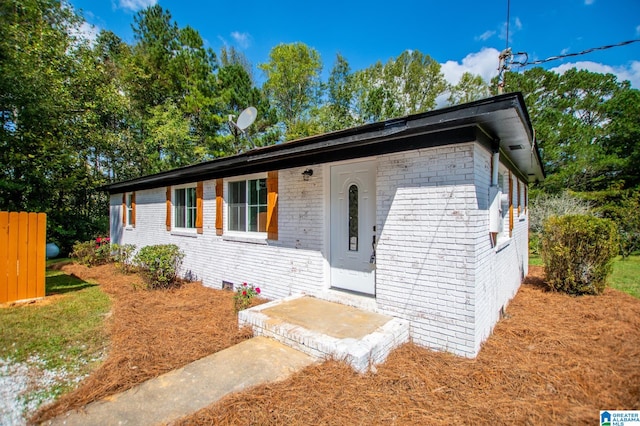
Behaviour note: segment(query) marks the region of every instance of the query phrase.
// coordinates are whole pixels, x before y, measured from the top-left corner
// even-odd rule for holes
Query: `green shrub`
[[[77,259],[78,262],[86,266],[95,266],[105,264],[112,261],[111,254],[110,239],[108,238],[98,237],[94,240],[82,242],[76,242],[73,247],[69,257]]]
[[[591,207],[591,203],[567,191],[557,194],[549,194],[532,190],[530,195],[529,208],[529,224],[530,228],[529,237],[529,250],[532,255],[540,255],[540,240],[543,229],[543,224],[549,217],[580,214],[590,214]]]
[[[133,262],[140,267],[142,275],[149,289],[160,288],[168,288],[172,286],[176,283],[177,274],[182,262],[184,255],[176,245],[172,244],[166,245],[156,245],[143,247],[136,255]]]
[[[117,244],[111,244],[111,256],[115,263],[116,268],[125,273],[129,273],[132,272],[133,266],[133,253],[135,252],[136,246],[132,244],[119,245]]]
[[[606,286],[606,280],[612,269],[612,262],[618,251],[618,238],[616,226],[612,221],[587,215],[567,215],[559,217],[552,216],[545,222],[542,237],[541,254],[545,265],[547,285],[553,290],[565,292],[571,294],[601,294]]]

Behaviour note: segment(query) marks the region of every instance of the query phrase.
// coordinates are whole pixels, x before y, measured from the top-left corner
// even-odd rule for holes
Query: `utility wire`
[[[510,11],[510,0],[507,0],[507,13],[506,30],[506,34],[505,38],[506,40],[506,44],[505,49],[508,49],[509,47],[509,31]]]
[[[528,59],[528,54],[525,52],[519,52],[512,55],[515,56],[523,56],[526,58],[522,61],[516,61],[512,60],[509,65],[514,65],[523,67],[530,65],[538,65],[544,63],[569,57],[573,57],[582,55],[597,51],[628,45],[633,43],[640,42],[640,39],[634,39],[632,40],[624,41],[619,43],[602,46],[593,48],[587,49],[583,51],[575,53],[569,53],[561,55],[552,56],[545,59],[530,61]]]
[[[506,61],[511,58],[511,50],[509,47],[509,32],[510,10],[510,0],[507,0],[507,9],[506,32],[505,38],[506,40],[506,45],[505,50],[501,53],[499,57],[498,74],[498,83],[497,88],[499,94],[502,94],[505,86],[507,65]]]

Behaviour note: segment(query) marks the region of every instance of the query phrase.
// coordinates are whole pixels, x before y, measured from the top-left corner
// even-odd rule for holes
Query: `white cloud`
[[[93,45],[99,33],[100,29],[96,26],[84,21],[78,26],[74,26],[70,31],[70,35],[75,38],[77,43],[82,43],[85,41],[92,45]]]
[[[515,28],[519,30],[522,29],[522,23],[519,17],[516,17],[515,22]]]
[[[477,52],[471,53],[464,57],[461,62],[451,60],[447,61],[441,65],[441,69],[448,83],[454,85],[458,83],[464,72],[469,72],[475,75],[480,75],[488,84],[491,79],[497,75],[497,71],[499,60],[498,58],[500,53],[496,48],[484,48]]]
[[[92,44],[94,43],[97,37],[100,30],[97,26],[90,24],[86,21],[81,24],[79,30],[80,34],[87,40]]]
[[[523,26],[522,22],[519,17],[516,17],[514,21],[509,25],[509,36],[510,40],[511,38],[515,33],[523,28]],[[503,40],[507,39],[507,22],[504,22],[501,27],[500,30],[499,38]]]
[[[154,6],[157,2],[157,0],[119,0],[118,4],[120,8],[126,9],[135,12],[150,6]]]
[[[447,82],[452,85],[457,84],[464,73],[469,72],[474,75],[478,75],[482,77],[485,82],[489,84],[492,78],[496,76],[499,61],[498,57],[500,53],[496,48],[483,48],[478,52],[471,53],[464,57],[461,62],[450,60],[441,64],[441,70]],[[448,103],[449,92],[447,91],[436,98],[436,103],[437,107],[445,107]]]
[[[569,48],[565,48],[563,49],[562,49],[560,53],[561,55],[565,55],[565,54],[569,53],[570,49]]]
[[[585,5],[590,5],[594,3],[596,1],[594,0],[586,0],[584,1]]]
[[[240,48],[245,49],[249,47],[251,43],[252,39],[251,35],[248,33],[243,33],[236,31],[235,31],[230,34],[231,36],[238,45]]]
[[[550,69],[552,71],[562,74],[572,68],[582,69],[598,73],[609,73],[613,74],[617,77],[618,81],[622,81],[626,80],[630,81],[632,87],[636,88],[640,88],[640,61],[633,61],[627,66],[612,66],[590,61],[579,61],[574,63],[566,63]]]
[[[636,34],[640,35],[640,26],[639,24],[636,28]]]
[[[474,37],[476,41],[481,40],[481,41],[485,41],[492,37],[492,36],[496,34],[496,31],[490,30],[488,30],[478,36]]]

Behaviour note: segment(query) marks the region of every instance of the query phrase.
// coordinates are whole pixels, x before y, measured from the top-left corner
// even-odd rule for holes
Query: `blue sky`
[[[281,1],[276,2],[262,1],[225,2],[177,0],[69,0],[75,8],[81,10],[87,22],[83,29],[89,37],[100,29],[110,29],[131,44],[134,40],[131,26],[134,14],[144,7],[158,3],[170,12],[180,27],[189,25],[198,30],[208,46],[218,52],[223,45],[233,46],[242,51],[254,66],[267,61],[270,49],[280,43],[302,42],[318,50],[322,58],[325,78],[334,63],[336,54],[341,53],[348,61],[354,71],[397,56],[406,49],[419,50],[441,63],[447,80],[454,84],[464,71],[470,71],[488,80],[496,74],[498,52],[506,47],[507,0],[412,1],[397,3],[386,1],[353,2],[330,0],[319,2]],[[527,52],[531,60],[539,59],[640,38],[640,0],[510,0],[509,45],[513,50]],[[613,72],[620,79],[630,80],[634,88],[640,88],[640,41],[629,45],[547,63],[543,67],[561,72],[573,66],[597,72]],[[261,71],[255,70],[255,76],[258,81],[264,80]]]

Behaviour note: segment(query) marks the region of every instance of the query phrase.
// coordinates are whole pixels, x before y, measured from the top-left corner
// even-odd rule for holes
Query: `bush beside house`
[[[612,272],[612,261],[618,253],[619,244],[616,226],[612,221],[588,215],[568,215],[559,217],[555,216],[551,217],[545,222],[542,237],[542,256],[546,270],[546,283],[553,291],[561,291],[571,294],[601,294],[605,289],[607,276]]]

